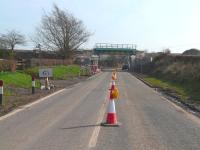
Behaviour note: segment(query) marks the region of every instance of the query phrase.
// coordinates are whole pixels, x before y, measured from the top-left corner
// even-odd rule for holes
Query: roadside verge
[[[16,109],[24,106],[28,104],[32,103],[48,96],[63,89],[68,88],[76,84],[86,80],[89,78],[87,77],[79,77],[68,80],[54,80],[52,81],[55,86],[55,88],[49,90],[45,90],[37,89],[35,90],[35,94],[31,94],[31,89],[15,88],[17,95],[8,96],[4,96],[4,105],[0,107],[0,116],[6,115],[7,114]]]
[[[139,74],[135,73],[129,73],[134,76],[145,84],[153,89],[167,99],[172,102],[179,106],[188,112],[189,112],[200,118],[200,108],[199,104],[195,103],[191,103],[187,102],[182,99],[181,98],[177,93],[172,90],[167,90],[161,87],[152,85],[152,84],[144,80],[144,75]]]

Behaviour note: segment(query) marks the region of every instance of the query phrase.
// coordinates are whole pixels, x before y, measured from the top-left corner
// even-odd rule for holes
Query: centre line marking
[[[95,127],[93,131],[92,135],[90,139],[88,147],[89,146],[91,148],[96,146],[97,141],[98,137],[101,127],[100,125],[103,120],[104,114],[105,114],[107,101],[108,95],[106,95],[105,100],[103,103],[101,107],[97,121],[96,125],[97,124],[100,126]]]

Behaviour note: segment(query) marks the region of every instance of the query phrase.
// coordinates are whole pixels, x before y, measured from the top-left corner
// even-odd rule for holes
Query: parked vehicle
[[[127,64],[122,66],[122,70],[128,70],[128,68],[129,68]]]

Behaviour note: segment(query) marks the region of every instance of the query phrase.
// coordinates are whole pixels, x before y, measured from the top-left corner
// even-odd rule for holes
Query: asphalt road
[[[118,80],[116,83],[120,91],[120,99],[116,101],[116,107],[118,120],[122,125],[119,127],[102,127],[98,125],[105,120],[108,101],[108,92],[111,76],[111,72],[105,72],[89,80],[80,83],[69,88],[63,90],[52,96],[42,100],[38,103],[26,106],[21,108],[7,117],[0,118],[0,150],[78,150],[76,149],[85,150],[89,149],[100,150],[200,150],[200,123],[199,119],[187,113],[178,107],[169,102],[160,95],[131,75],[125,72],[118,73]]]

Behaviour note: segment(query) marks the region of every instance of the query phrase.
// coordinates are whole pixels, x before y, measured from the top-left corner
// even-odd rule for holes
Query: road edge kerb
[[[7,113],[1,116],[0,117],[0,121],[4,120],[5,119],[14,115],[14,114],[18,114],[17,113],[22,111],[28,108],[30,108],[30,107],[40,103],[41,102],[48,99],[48,98],[60,93],[63,91],[78,85],[82,82],[80,82],[73,84],[73,85],[60,89],[49,94],[45,96],[38,99],[36,99],[33,101],[29,103],[22,105],[19,106],[15,108],[11,111],[10,111]]]
[[[56,95],[64,91],[65,90],[67,89],[64,88],[62,89],[61,89],[50,94],[45,96],[46,97],[44,97],[37,99],[30,103],[28,103],[24,105],[22,105],[13,110],[6,114],[1,116],[0,119],[0,121],[4,121],[3,120],[16,114],[19,112],[20,112],[28,108],[30,108],[30,107],[40,103],[55,95]]]
[[[195,115],[196,117],[200,118],[200,110],[199,110],[196,108],[195,108],[189,104],[178,99],[177,99],[169,94],[168,93],[164,93],[157,90],[157,88],[152,85],[141,78],[140,75],[136,74],[138,73],[134,73],[128,72],[133,76],[137,78],[137,79],[141,81],[145,84],[150,87],[156,92],[162,94],[163,97],[176,105],[180,107],[184,110],[191,114]]]
[[[104,72],[99,72],[101,73],[98,73],[94,75],[93,75],[90,77],[85,80],[90,80],[97,77],[103,73]]]
[[[37,101],[40,101],[42,99],[48,98],[48,96],[50,97],[54,95],[56,95],[57,91],[59,94],[59,91],[66,90],[78,85],[85,81],[87,81],[88,78],[86,79],[85,80],[74,83],[65,87],[59,88],[58,89],[51,92],[52,93],[47,93],[49,94],[42,96],[44,97],[37,98],[31,101],[24,104],[18,106],[9,111],[5,112],[7,113],[0,114],[0,121],[2,120],[1,118],[10,114],[11,113],[15,112],[17,110],[23,110],[25,106],[26,109],[27,107],[27,106],[33,103],[37,103]]]

